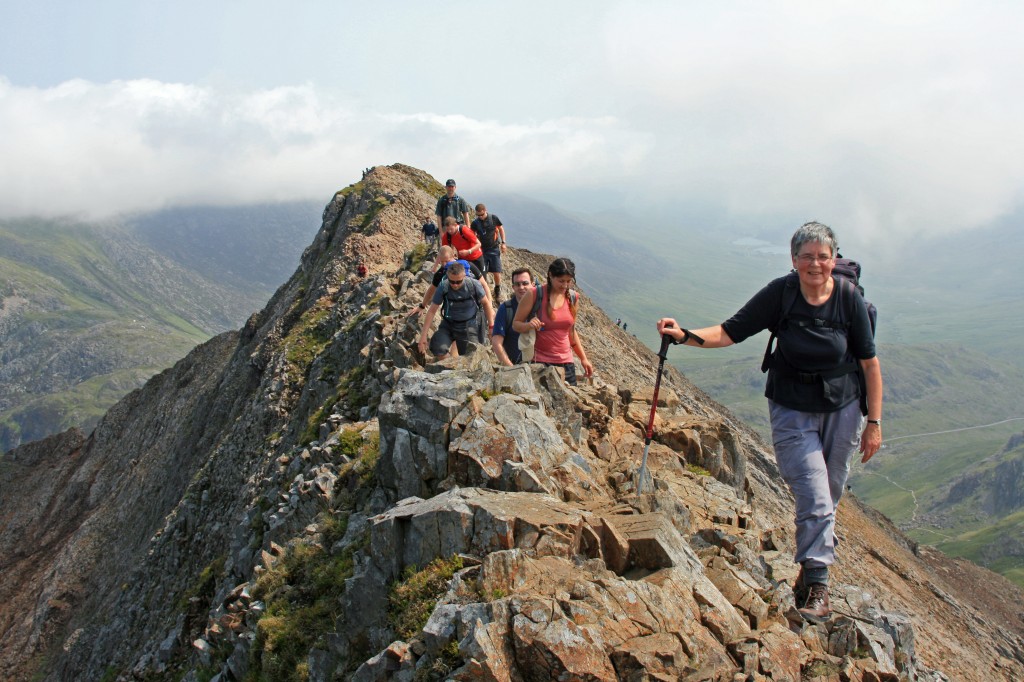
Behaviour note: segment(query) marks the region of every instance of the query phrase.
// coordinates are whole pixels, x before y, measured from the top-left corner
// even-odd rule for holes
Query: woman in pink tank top
[[[522,334],[531,329],[536,329],[535,352],[533,362],[564,368],[567,384],[576,385],[576,375],[573,353],[578,357],[586,375],[592,377],[594,369],[587,357],[575,328],[578,300],[576,292],[571,290],[575,275],[575,264],[567,258],[558,258],[550,264],[547,273],[547,284],[528,291],[518,305],[516,316],[512,324],[513,330]],[[541,299],[536,315],[530,320],[538,295]]]

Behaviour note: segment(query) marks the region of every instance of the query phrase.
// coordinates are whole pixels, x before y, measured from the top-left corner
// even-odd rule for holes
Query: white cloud
[[[6,161],[0,171],[0,215],[84,213],[91,216],[151,208],[169,203],[200,202],[226,203],[318,196],[327,197],[368,165],[399,161],[473,178],[480,183],[519,189],[537,182],[585,183],[642,162],[644,137],[623,130],[613,118],[579,118],[509,124],[457,115],[396,115],[359,110],[308,85],[242,92],[225,92],[201,87],[144,80],[97,84],[76,79],[49,89],[21,88],[0,81],[0,126],[8,132],[0,141],[0,153]],[[590,168],[592,176],[578,172]]]
[[[443,178],[454,176],[472,200],[484,187],[558,199],[603,197],[635,208],[669,204],[683,212],[709,210],[744,225],[814,217],[866,236],[939,232],[978,226],[1019,207],[1024,196],[1024,137],[1018,131],[1024,108],[1016,70],[1024,60],[1024,9],[1002,2],[780,2],[684,3],[651,1],[642,3],[605,2],[547,5],[531,1],[528,12],[464,3],[465,23],[484,27],[476,36],[493,49],[437,54],[429,38],[449,23],[431,10],[395,12],[383,33],[354,31],[350,10],[340,10],[312,36],[289,33],[245,12],[248,39],[224,48],[216,27],[205,25],[199,60],[161,46],[159,64],[194,85],[155,80],[72,80],[41,89],[0,80],[0,215],[31,213],[106,213],[197,201],[226,203],[329,195],[371,165],[403,161]],[[251,79],[269,73],[277,76],[260,87]],[[132,27],[115,27],[114,36],[134,35]]]
[[[652,160],[653,169],[675,169],[651,179],[660,194],[675,189],[685,197],[692,186],[739,218],[796,213],[835,221],[871,235],[926,231],[941,232],[982,224],[1017,208],[1024,197],[1024,136],[1017,131],[1024,109],[1016,71],[1024,56],[1020,41],[1021,13],[1007,4],[942,2],[870,3],[789,3],[719,3],[698,8],[685,4],[648,3],[612,12],[608,39],[615,71],[613,78],[643,117],[643,126],[656,134],[661,156]]]

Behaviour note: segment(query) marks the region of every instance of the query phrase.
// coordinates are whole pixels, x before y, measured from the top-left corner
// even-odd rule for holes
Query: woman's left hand
[[[587,377],[593,376],[594,372],[594,368],[592,364],[589,360],[581,360],[581,364]]]
[[[882,441],[881,430],[881,425],[869,423],[865,427],[861,436],[860,451],[863,455],[861,462],[864,463],[868,462],[879,449]]]

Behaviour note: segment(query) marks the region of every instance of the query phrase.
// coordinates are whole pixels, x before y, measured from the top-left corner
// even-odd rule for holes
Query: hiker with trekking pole
[[[831,618],[828,587],[830,566],[835,560],[835,512],[846,483],[854,451],[859,448],[865,463],[878,451],[881,443],[882,377],[867,303],[852,281],[835,271],[838,246],[834,231],[822,224],[813,221],[800,227],[791,238],[791,254],[794,271],[767,284],[725,323],[687,333],[672,317],[657,321],[658,333],[672,337],[673,343],[718,348],[730,346],[768,328],[772,333],[761,369],[768,372],[765,395],[768,399],[774,449],[779,471],[795,497],[796,550],[794,559],[801,567],[794,589],[801,617],[817,624]]]

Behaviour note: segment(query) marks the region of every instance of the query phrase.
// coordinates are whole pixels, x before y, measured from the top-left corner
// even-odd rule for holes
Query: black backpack
[[[499,246],[497,239],[497,225],[496,216],[489,214],[486,219],[477,218],[471,223],[470,227],[477,236],[483,248],[488,249],[493,249]],[[479,222],[480,228],[475,228]]]
[[[833,274],[850,282],[861,297],[865,297],[864,288],[860,285],[861,265],[859,262],[852,259],[845,258],[838,253],[833,270]],[[865,298],[865,302],[867,309],[871,326],[872,336],[875,336],[877,317],[877,310],[876,306]]]
[[[481,306],[483,295],[479,295],[473,282],[477,281],[467,266],[466,271],[466,282],[458,294],[451,288],[446,274],[439,286],[442,298],[441,312],[442,318],[460,324],[466,323],[478,317]],[[449,318],[449,310],[453,301],[459,302],[472,300],[475,305],[473,315],[463,320],[453,320]]]

